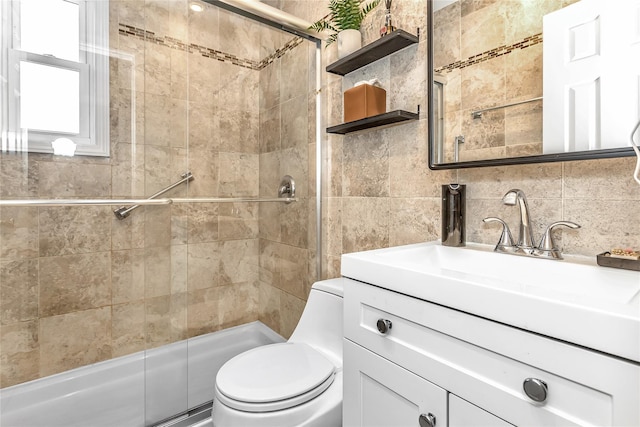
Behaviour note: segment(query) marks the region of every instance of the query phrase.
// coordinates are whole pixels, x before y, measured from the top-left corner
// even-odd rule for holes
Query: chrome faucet
[[[557,221],[548,226],[537,247],[534,252],[534,255],[539,257],[555,259],[563,259],[561,251],[556,246],[553,238],[552,231],[559,226],[565,226],[574,229],[579,229],[581,225],[568,221]]]
[[[552,231],[559,226],[565,226],[574,229],[580,228],[580,225],[569,221],[558,221],[553,223],[547,228],[538,245],[535,245],[532,230],[528,206],[525,194],[521,189],[512,189],[504,195],[502,201],[505,205],[514,206],[518,204],[520,215],[519,235],[516,243],[514,244],[507,224],[499,218],[493,217],[486,218],[482,221],[486,223],[493,222],[499,222],[503,226],[500,240],[493,251],[550,259],[563,259],[561,251],[557,248],[553,239]]]
[[[515,246],[522,251],[530,253],[535,247],[527,201],[524,192],[519,189],[511,189],[503,196],[502,200],[503,204],[511,206],[518,204],[520,215],[519,236]]]

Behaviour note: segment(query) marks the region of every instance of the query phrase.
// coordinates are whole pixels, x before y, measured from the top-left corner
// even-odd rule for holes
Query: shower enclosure
[[[319,118],[319,40],[252,11],[247,13],[219,1],[9,0],[1,2],[2,36],[2,150],[0,154],[0,385],[3,389],[101,361],[178,343],[184,359],[190,354],[186,339],[258,320],[286,338],[291,334],[304,306],[311,285],[319,275]],[[166,408],[147,402],[138,417],[148,426],[203,402],[191,402],[186,394]],[[295,203],[277,201],[281,178],[287,174],[295,178]],[[138,204],[123,217],[113,210]],[[152,200],[147,198],[179,182]]]

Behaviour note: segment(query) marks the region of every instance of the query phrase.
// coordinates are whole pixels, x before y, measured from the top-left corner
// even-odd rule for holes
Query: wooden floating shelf
[[[326,129],[327,133],[340,134],[344,135],[345,134],[371,128],[400,123],[406,121],[419,119],[419,113],[414,113],[402,110],[395,110],[393,111],[370,117],[354,121],[333,126]]]
[[[379,39],[374,42],[331,64],[326,67],[326,71],[343,76],[355,70],[378,60],[384,57],[400,50],[412,44],[418,43],[419,38],[402,30],[396,30],[390,34]]]

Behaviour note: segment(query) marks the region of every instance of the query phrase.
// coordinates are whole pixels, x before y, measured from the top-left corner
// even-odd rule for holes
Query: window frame
[[[71,0],[79,5],[80,43],[79,62],[67,60],[20,50],[19,41],[20,0],[0,1],[0,21],[2,25],[1,65],[2,105],[2,151],[21,151],[41,153],[53,153],[51,142],[60,137],[68,138],[77,144],[75,155],[110,157],[109,126],[109,2],[102,0]],[[19,65],[23,61],[80,72],[80,128],[78,134],[49,131],[20,129],[20,99],[19,95],[20,81]]]

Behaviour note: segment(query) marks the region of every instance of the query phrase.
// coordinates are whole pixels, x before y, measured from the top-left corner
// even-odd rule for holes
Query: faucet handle
[[[546,252],[553,258],[559,259],[563,259],[562,255],[556,246],[552,235],[552,231],[559,226],[565,226],[574,229],[578,229],[582,227],[580,225],[570,221],[558,221],[549,225],[546,230],[542,237],[537,249],[541,252]]]
[[[499,218],[495,217],[488,217],[483,219],[483,223],[498,222],[502,225],[502,230],[500,238],[497,244],[494,249],[494,251],[499,252],[509,252],[514,251],[515,247],[511,233],[509,228],[506,222]]]

